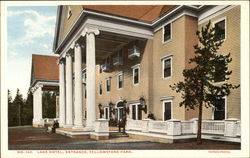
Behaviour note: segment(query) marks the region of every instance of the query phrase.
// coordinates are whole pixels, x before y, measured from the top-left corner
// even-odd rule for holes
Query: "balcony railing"
[[[134,45],[132,48],[128,49],[128,58],[131,59],[135,58],[136,57],[140,57],[140,50],[138,46]]]
[[[161,133],[167,133],[167,122],[165,121],[149,121],[148,127],[148,131],[150,132]]]
[[[123,58],[119,56],[118,56],[114,58],[113,61],[113,65],[116,66],[123,65]]]
[[[138,131],[142,130],[142,126],[143,124],[142,120],[127,120],[127,129],[132,130],[140,130]]]
[[[102,65],[102,71],[105,72],[109,72],[110,70],[110,65],[109,64],[106,64]]]
[[[184,134],[192,134],[193,132],[193,121],[181,121],[181,133]]]
[[[225,124],[224,121],[220,121],[210,120],[212,121],[208,120],[204,120],[203,122],[202,120],[202,133],[213,134],[222,134],[223,136],[225,128]]]

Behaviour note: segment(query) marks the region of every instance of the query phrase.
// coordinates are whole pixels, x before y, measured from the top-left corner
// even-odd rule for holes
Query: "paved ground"
[[[135,150],[141,150],[139,149],[150,150],[164,149],[166,150],[171,149],[169,150],[182,149],[221,149],[219,150],[225,149],[234,150],[240,149],[240,144],[231,144],[219,142],[204,140],[202,145],[196,145],[195,142],[170,144],[158,143],[138,140],[127,137],[120,137],[112,136],[112,139],[108,140],[101,141],[97,141],[89,139],[88,140],[74,139],[64,136],[56,134],[51,134],[46,132],[45,129],[39,129],[31,127],[13,127],[9,128],[9,150],[85,150],[112,149]]]

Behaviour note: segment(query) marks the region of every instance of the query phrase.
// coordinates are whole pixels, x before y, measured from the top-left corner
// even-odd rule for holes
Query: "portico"
[[[97,117],[97,112],[96,108],[98,103],[96,103],[96,65],[101,65],[105,63],[108,57],[116,53],[126,45],[135,41],[143,41],[147,39],[151,39],[153,34],[151,28],[144,22],[136,23],[133,21],[128,21],[127,25],[122,22],[117,22],[114,17],[105,18],[99,15],[94,15],[90,12],[84,10],[85,14],[80,15],[80,16],[76,23],[62,41],[61,43],[54,43],[54,52],[59,55],[59,64],[60,102],[59,107],[60,105],[59,123],[60,127],[78,129],[82,129],[85,131],[93,131],[95,122]],[[83,103],[83,84],[82,71],[85,67],[82,67],[83,63],[86,64],[86,91],[87,96],[86,103]],[[86,117],[83,117],[83,113],[85,113]]]

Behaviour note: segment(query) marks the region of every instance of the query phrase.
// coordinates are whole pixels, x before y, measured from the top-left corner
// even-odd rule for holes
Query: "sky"
[[[13,6],[7,8],[7,82],[7,86],[11,93],[13,99],[16,93],[18,87],[22,95],[25,99],[30,85],[31,69],[32,54],[50,55],[54,55],[52,48],[54,36],[56,18],[57,6],[21,6]]]

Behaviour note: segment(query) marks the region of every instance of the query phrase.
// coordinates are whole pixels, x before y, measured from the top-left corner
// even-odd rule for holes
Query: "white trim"
[[[103,92],[102,82],[99,82],[98,88],[98,92],[99,96],[102,96]],[[100,94],[100,89],[101,91],[100,86],[102,87],[102,94]]]
[[[104,118],[106,119],[105,115],[106,115],[105,109],[107,109],[108,113],[108,118],[107,118],[109,121],[110,117],[110,111],[109,107],[104,107]]]
[[[227,96],[223,96],[225,97],[221,97],[225,100],[225,112],[224,116],[225,114],[225,119],[224,119],[225,121],[228,117],[227,116],[227,110],[228,112],[227,107]],[[212,114],[211,119],[214,120],[214,114],[215,108],[213,105],[212,110]]]
[[[189,13],[185,11],[183,11],[183,13],[176,15],[171,18],[164,23],[156,27],[153,27],[153,31],[154,33],[160,30],[161,28],[162,30],[162,27],[168,23],[172,23],[173,25],[173,22],[177,20],[183,16],[186,15],[191,16],[197,18],[198,16],[192,13]]]
[[[165,117],[164,113],[165,111],[165,104],[166,102],[170,102],[171,104],[171,118],[169,119],[173,119],[173,100],[171,99],[167,99],[163,100],[162,104],[163,108],[162,115],[162,120],[165,121],[164,118],[165,120],[164,116]]]
[[[162,26],[162,44],[164,44],[168,43],[172,41],[172,31],[173,33],[172,28],[172,22],[170,22],[166,23],[166,24]],[[169,39],[165,41],[164,41],[165,27],[165,26],[169,25],[170,23],[170,39]]]
[[[135,120],[138,120],[138,116],[139,110],[138,105],[139,107],[140,103],[133,103],[129,105],[130,109],[130,117],[132,120],[132,108],[133,110],[132,106],[135,105]],[[140,111],[141,113],[141,118],[142,116],[142,111]]]
[[[202,23],[206,22],[211,19],[224,13],[232,9],[237,6],[239,5],[230,5],[232,6],[226,5],[219,5],[215,7],[211,9],[210,9],[207,11],[203,13],[198,16],[198,25],[202,24]]]
[[[118,71],[117,78],[117,89],[119,90],[123,89],[124,85],[124,76],[122,71],[120,71],[119,73]],[[119,76],[122,76],[122,87],[120,89],[119,86]]]
[[[162,79],[167,79],[172,78],[173,74],[173,63],[172,65],[173,56],[171,55],[169,55],[161,58],[162,65],[161,69],[162,67]],[[169,59],[170,59],[170,63],[171,67],[170,70],[171,68],[171,72],[170,76],[164,77],[164,66],[165,66],[164,62]]]
[[[227,18],[225,17],[224,17],[217,19],[217,20],[212,22],[212,26],[215,27],[215,24],[224,20],[225,20],[225,39],[220,40],[222,41],[226,41],[227,37]]]
[[[111,77],[108,77],[105,79],[106,81],[105,80],[106,84],[105,83],[106,87],[106,91],[108,94],[111,90]],[[108,84],[107,83],[108,79],[110,83],[110,90],[108,92],[107,88]]]
[[[133,72],[133,76],[132,81],[133,79],[133,85],[135,86],[140,84],[140,64],[137,64],[131,67]],[[134,77],[135,73],[135,69],[138,69],[138,83],[134,83],[134,79],[135,75]]]

